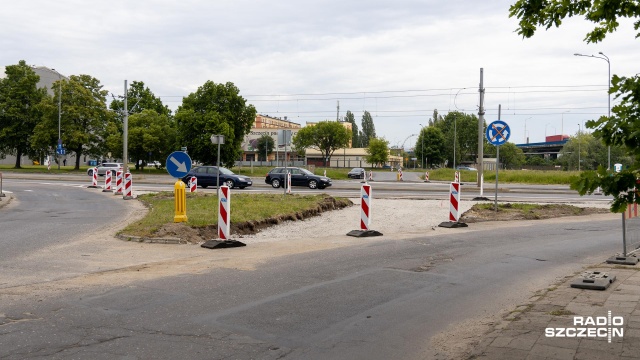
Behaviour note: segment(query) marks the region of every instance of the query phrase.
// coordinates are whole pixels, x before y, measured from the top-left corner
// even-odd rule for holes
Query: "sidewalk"
[[[640,359],[640,266],[617,266],[603,263],[588,271],[601,271],[617,277],[607,290],[590,290],[571,288],[571,284],[578,276],[569,276],[556,285],[540,293],[527,305],[519,306],[498,324],[471,352],[469,359],[525,359],[529,360],[556,359]],[[571,336],[560,337],[546,336],[564,334],[565,332]],[[613,321],[609,322],[608,314],[610,310]],[[596,328],[589,332],[580,328]],[[612,334],[611,342],[608,341],[609,330]],[[575,335],[581,331],[585,332],[580,336]]]

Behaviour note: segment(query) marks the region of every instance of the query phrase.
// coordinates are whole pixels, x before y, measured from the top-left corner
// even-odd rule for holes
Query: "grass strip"
[[[240,223],[290,215],[316,208],[329,196],[324,194],[320,195],[302,195],[296,194],[292,195],[274,194],[232,194],[230,199],[231,223]],[[144,218],[129,225],[121,232],[135,236],[150,237],[164,225],[173,222],[175,211],[175,200],[173,192],[161,192],[153,194],[146,194],[138,196],[138,200],[142,201],[149,209],[149,213]],[[187,225],[193,227],[201,227],[217,225],[218,215],[218,199],[216,194],[208,193],[187,193],[187,213],[188,220]]]

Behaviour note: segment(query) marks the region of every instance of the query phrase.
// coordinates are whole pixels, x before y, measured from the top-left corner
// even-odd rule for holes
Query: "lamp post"
[[[568,111],[564,111],[562,114],[561,119],[561,135],[565,134],[564,133],[563,128],[563,117],[564,113],[570,112],[570,110],[566,110]]]
[[[404,151],[404,146],[407,140],[412,137],[415,136],[417,136],[417,134],[412,134],[408,136],[403,142],[401,147],[401,151]],[[402,165],[404,168],[404,157],[401,153],[402,159]]]
[[[62,143],[61,138],[61,90],[62,92],[61,83],[61,75],[57,70],[53,69],[50,69],[57,72],[59,79],[59,84],[58,105],[58,144],[60,147]],[[58,159],[58,170],[60,170],[60,159]],[[56,158],[58,155],[58,149],[56,149]]]
[[[422,163],[422,167],[423,169],[427,168],[425,166],[424,145],[424,135],[425,137],[424,131],[424,127],[422,124],[418,124],[421,126],[421,147]]]
[[[547,133],[547,126],[551,124],[550,123],[546,123],[548,124],[545,124],[545,141],[546,143]]]
[[[574,56],[578,56],[595,58],[605,60],[608,64],[608,117],[610,117],[610,113],[611,109],[610,100],[611,77],[611,74],[610,59],[602,52],[597,53],[602,56],[588,55],[587,55],[576,53],[575,52]],[[607,170],[610,170],[611,156],[611,148],[609,144],[608,149],[608,163]]]
[[[579,129],[577,138],[578,142],[579,149],[578,154],[578,171],[582,170],[581,169],[581,164],[580,166],[581,158],[581,143],[580,139],[581,129],[581,125],[582,124],[578,123]]]

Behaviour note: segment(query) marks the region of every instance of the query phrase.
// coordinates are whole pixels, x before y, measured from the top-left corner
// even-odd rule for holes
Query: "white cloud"
[[[604,60],[574,57],[573,53],[596,54],[601,51],[610,56],[612,73],[635,74],[638,46],[628,22],[622,22],[620,29],[601,44],[587,44],[582,41],[590,26],[581,19],[566,20],[560,29],[540,30],[532,39],[523,39],[516,34],[517,20],[508,18],[509,1],[349,1],[326,0],[301,3],[294,1],[126,1],[120,0],[104,3],[63,0],[59,1],[25,0],[4,5],[0,17],[1,62],[8,65],[23,59],[32,64],[53,67],[67,75],[86,73],[98,78],[110,92],[122,94],[124,79],[143,81],[174,110],[180,104],[180,100],[208,80],[235,83],[260,112],[288,117],[301,123],[335,118],[338,99],[342,116],[350,109],[360,118],[363,110],[369,110],[374,117],[377,132],[396,144],[420,129],[436,108],[442,113],[458,108],[477,114],[479,73],[483,67],[486,92],[487,122],[497,118],[497,105],[502,104],[502,118],[512,126],[516,143],[524,139],[524,119],[532,141],[542,141],[546,130],[573,134],[583,121],[606,113],[607,64]],[[405,90],[429,90],[413,93]],[[329,94],[317,96],[295,94]]]

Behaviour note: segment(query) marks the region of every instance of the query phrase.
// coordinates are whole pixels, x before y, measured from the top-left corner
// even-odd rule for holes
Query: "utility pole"
[[[339,121],[339,112],[340,108],[339,104],[339,100],[337,100],[337,114],[336,121]]]
[[[483,150],[484,128],[484,94],[485,90],[483,86],[483,68],[480,68],[480,78],[479,91],[480,95],[479,104],[479,109],[478,113],[479,117],[478,122],[478,159],[477,157],[478,170],[477,168],[478,174],[477,185],[479,188],[482,184],[483,174]]]

